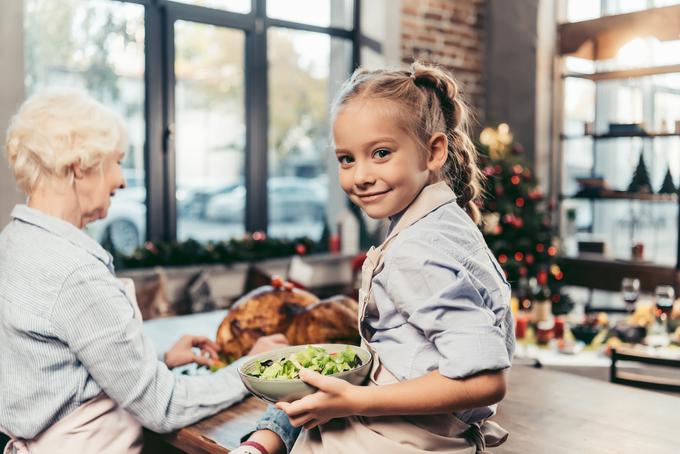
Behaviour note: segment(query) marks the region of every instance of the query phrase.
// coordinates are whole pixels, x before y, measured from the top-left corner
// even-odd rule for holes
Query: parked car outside
[[[101,244],[109,243],[117,251],[124,254],[130,254],[143,243],[146,237],[146,189],[142,185],[119,190],[111,200],[108,217],[90,224],[86,227],[86,231]]]
[[[275,177],[268,180],[268,199],[269,223],[293,223],[303,221],[322,221],[325,215],[325,206],[327,202],[327,189],[314,180],[296,177]],[[207,220],[222,222],[243,222],[245,217],[245,207],[246,191],[245,186],[241,184],[228,191],[213,195],[205,206],[205,216]]]

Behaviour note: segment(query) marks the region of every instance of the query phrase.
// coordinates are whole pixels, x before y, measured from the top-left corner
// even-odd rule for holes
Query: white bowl
[[[238,369],[241,379],[248,390],[257,397],[271,403],[282,401],[292,402],[306,395],[313,393],[317,390],[300,379],[265,379],[248,375],[249,371],[253,369],[258,361],[277,360],[306,349],[309,345],[298,345],[275,350],[258,355],[241,365]],[[362,363],[359,367],[346,371],[330,375],[329,376],[343,379],[355,385],[359,385],[363,383],[371,369],[372,361],[372,354],[365,349],[354,345],[349,345],[359,357]],[[321,347],[330,353],[342,352],[349,346],[345,344],[314,344],[313,347]]]

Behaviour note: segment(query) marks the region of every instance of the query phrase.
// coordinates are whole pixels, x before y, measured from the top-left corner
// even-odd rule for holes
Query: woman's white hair
[[[37,93],[25,101],[12,119],[6,135],[5,148],[11,169],[20,188],[30,195],[43,182],[72,177],[71,169],[74,164],[79,164],[83,171],[87,171],[102,163],[103,158],[110,153],[126,151],[126,136],[122,118],[115,112],[92,98],[82,90],[62,88],[51,88]]]

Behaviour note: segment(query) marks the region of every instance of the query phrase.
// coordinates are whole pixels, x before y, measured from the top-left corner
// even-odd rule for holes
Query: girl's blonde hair
[[[397,104],[398,108],[393,110],[401,126],[426,150],[433,134],[441,132],[445,134],[448,140],[448,158],[439,177],[447,181],[457,196],[457,202],[477,224],[480,220],[480,212],[477,203],[481,195],[483,176],[477,164],[477,151],[468,134],[469,109],[460,94],[458,84],[448,72],[434,66],[413,62],[410,71],[394,70],[375,70],[357,69],[341,89],[333,104],[333,119],[341,108],[352,100],[360,98],[388,100]]]
[[[71,169],[74,164],[79,163],[83,171],[87,171],[102,163],[104,157],[116,151],[123,152],[126,145],[126,136],[122,119],[118,114],[89,96],[81,89],[51,88],[38,93],[26,100],[12,119],[6,137],[5,148],[10,167],[20,188],[30,195],[41,183],[72,177]]]

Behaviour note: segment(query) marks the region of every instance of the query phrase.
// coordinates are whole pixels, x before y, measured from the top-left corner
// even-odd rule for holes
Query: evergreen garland
[[[316,252],[323,252],[323,245],[305,237],[293,240],[268,238],[262,231],[247,235],[243,238],[225,241],[201,243],[193,239],[179,242],[147,242],[128,256],[109,250],[114,257],[114,261],[117,268],[136,268],[160,266],[176,266],[222,264],[229,264],[237,262],[252,262],[272,258],[306,254]]]

